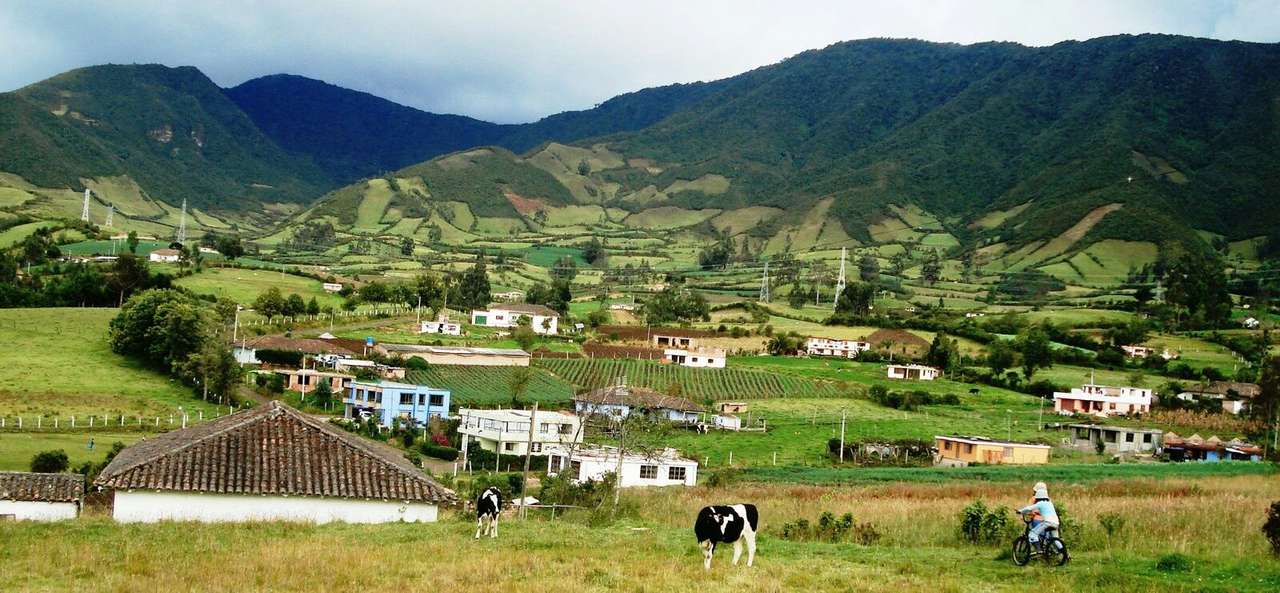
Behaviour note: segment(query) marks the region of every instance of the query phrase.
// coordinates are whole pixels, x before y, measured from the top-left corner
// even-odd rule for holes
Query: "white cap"
[[[1043,482],[1038,482],[1033,486],[1034,492],[1034,498],[1049,498],[1047,490],[1047,485]]]

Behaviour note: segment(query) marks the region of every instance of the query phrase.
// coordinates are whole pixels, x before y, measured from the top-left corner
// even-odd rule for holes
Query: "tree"
[[[578,272],[576,260],[573,257],[566,255],[557,260],[549,272],[551,277],[555,280],[563,280],[570,281],[575,278]]]
[[[604,243],[598,238],[593,236],[591,240],[583,247],[583,258],[593,266],[599,266],[605,260],[605,250]]]
[[[318,382],[314,391],[310,394],[312,403],[314,406],[324,409],[328,409],[333,402],[334,394],[328,380],[321,380]]]
[[[150,273],[147,263],[131,253],[120,255],[112,265],[110,280],[111,287],[118,293],[118,306],[123,305],[124,301],[137,289],[146,286],[150,279]]]
[[[289,316],[297,316],[305,313],[307,308],[306,304],[302,297],[296,293],[291,293],[286,301],[283,313]]]
[[[988,344],[987,361],[987,365],[992,371],[993,377],[997,377],[1003,374],[1005,370],[1011,367],[1015,364],[1015,351],[1008,341],[998,338]]]
[[[1015,347],[1022,359],[1022,369],[1024,377],[1029,381],[1037,369],[1052,367],[1053,356],[1049,338],[1044,330],[1038,327],[1031,327],[1018,336],[1015,341]]]
[[[1134,291],[1133,296],[1137,304],[1137,309],[1140,310],[1144,309],[1147,303],[1151,301],[1153,297],[1153,289],[1148,285],[1144,284],[1136,287]]]
[[[518,326],[512,333],[512,339],[517,342],[521,349],[527,351],[531,350],[537,339],[537,335],[532,329],[527,321],[522,325]],[[521,316],[525,321],[529,318]]]
[[[439,277],[433,275],[421,274],[415,280],[413,288],[414,301],[412,304],[416,306],[418,302],[427,307],[435,314],[443,308],[446,291],[446,287]]]
[[[798,309],[804,307],[807,303],[813,299],[813,295],[811,291],[807,290],[801,288],[798,282],[794,284],[788,296],[788,304],[793,308]]]
[[[1263,366],[1259,382],[1260,392],[1250,403],[1249,412],[1251,417],[1259,421],[1265,426],[1269,426],[1272,431],[1280,431],[1280,357],[1272,357]],[[1272,442],[1276,443],[1278,435],[1273,433]]]
[[[861,282],[854,282],[847,285],[839,296],[835,308],[836,317],[844,317],[863,318],[870,314],[873,304],[875,292],[875,287],[869,283]]]
[[[137,248],[139,244],[139,239],[136,231],[130,231],[127,236],[126,242],[128,249],[131,254],[136,254]]]
[[[254,302],[254,307],[258,313],[269,318],[284,314],[287,305],[286,300],[278,287],[272,286],[258,296]]]
[[[698,262],[700,267],[704,270],[721,267],[728,263],[731,259],[734,253],[734,246],[731,238],[726,236],[722,238],[715,243],[701,251],[698,256]]]
[[[804,350],[805,338],[799,334],[794,332],[790,332],[785,334],[780,333],[772,337],[768,342],[766,346],[768,352],[772,355],[778,356],[793,355],[798,353]]]
[[[1227,280],[1222,261],[1215,255],[1187,249],[1179,244],[1170,244],[1163,247],[1159,256],[1164,262],[1166,291],[1164,300],[1174,307],[1179,316],[1177,322],[1183,323],[1182,314],[1186,314],[1185,321],[1194,327],[1222,327],[1229,319],[1231,308],[1231,298],[1227,291]]]
[[[669,323],[685,323],[697,320],[708,321],[710,317],[710,307],[703,295],[688,289],[677,289],[673,287],[668,287],[649,299],[642,307],[642,312],[648,324],[653,325],[661,325]]]
[[[880,268],[878,260],[874,256],[869,253],[864,253],[860,258],[858,263],[859,269],[859,277],[864,282],[873,283],[878,280]]]
[[[949,372],[957,368],[960,363],[960,354],[957,340],[949,338],[940,331],[935,337],[926,355],[926,363]]]
[[[69,466],[69,459],[67,453],[63,450],[59,449],[40,452],[33,456],[30,463],[30,471],[37,473],[61,473],[66,471]]]
[[[403,256],[412,256],[414,251],[414,242],[412,238],[407,236],[401,238],[400,251]]]
[[[136,294],[125,303],[120,312],[110,323],[108,337],[112,350],[118,354],[134,356],[154,367],[161,368],[175,375],[186,378],[192,377],[185,372],[191,355],[201,352],[207,340],[212,339],[215,323],[212,311],[204,307],[201,301],[186,293],[171,289],[150,289]]]
[[[477,310],[485,308],[491,301],[490,285],[487,276],[486,266],[483,254],[481,254],[474,265],[463,276],[458,287],[460,301],[459,305],[466,309]]]
[[[202,397],[208,396],[214,398],[220,403],[225,403],[240,378],[240,367],[229,349],[225,347],[217,340],[207,340],[199,353],[189,358],[185,374],[197,380],[205,389],[201,391]]]
[[[239,236],[219,236],[216,240],[214,248],[227,258],[233,260],[244,254],[244,250],[241,240]]]
[[[931,285],[935,284],[941,277],[942,265],[940,255],[935,248],[930,254],[922,266],[922,279]]]
[[[306,309],[306,313],[310,315],[318,315],[321,311],[320,307],[316,298],[314,296],[307,302]]]
[[[533,378],[533,372],[531,368],[527,367],[514,367],[512,372],[508,380],[508,387],[511,393],[512,398],[511,403],[512,407],[517,407],[521,405],[521,398],[526,392]]]

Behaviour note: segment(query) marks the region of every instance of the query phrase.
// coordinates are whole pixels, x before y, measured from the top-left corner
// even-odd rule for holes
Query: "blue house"
[[[422,385],[417,385],[387,381],[353,381],[344,399],[344,417],[355,418],[369,414],[378,419],[379,423],[390,427],[398,417],[402,422],[412,421],[418,424],[424,424],[432,417],[449,418],[450,391]]]

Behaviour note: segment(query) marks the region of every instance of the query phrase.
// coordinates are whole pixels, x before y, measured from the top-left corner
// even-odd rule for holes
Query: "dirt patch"
[[[544,210],[548,207],[546,203],[539,199],[523,197],[513,192],[505,191],[504,196],[521,215],[528,216],[540,210]]]
[[[1058,239],[1067,241],[1071,244],[1073,244],[1082,238],[1099,222],[1107,215],[1123,207],[1123,204],[1117,203],[1112,203],[1097,208],[1091,211],[1087,214],[1078,222],[1066,231],[1060,235]]]
[[[927,349],[930,345],[928,341],[916,335],[903,330],[893,329],[878,329],[864,340],[877,347],[885,342],[892,341],[897,347],[906,347],[923,348]]]

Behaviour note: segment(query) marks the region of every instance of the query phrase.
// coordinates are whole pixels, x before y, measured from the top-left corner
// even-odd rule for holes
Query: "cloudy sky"
[[[776,1],[720,0],[649,1],[569,0],[450,1],[215,0],[196,2],[129,0],[2,0],[0,10],[0,90],[11,90],[75,67],[105,63],[157,63],[197,66],[220,85],[231,86],[260,75],[285,72],[317,78],[431,111],[463,114],[504,123],[529,121],[559,111],[587,108],[616,94],[662,84],[721,78],[838,41],[870,37],[906,37],[964,43],[997,40],[1036,45],[1122,33],[1155,32],[1258,42],[1280,42],[1280,0],[1111,0],[1064,2],[1017,0]]]

